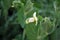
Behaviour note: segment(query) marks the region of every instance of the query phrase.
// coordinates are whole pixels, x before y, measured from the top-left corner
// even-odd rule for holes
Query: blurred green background
[[[60,0],[0,0],[0,40],[60,40]],[[38,19],[37,23],[38,22],[36,27],[35,23],[36,25],[36,22],[33,22],[28,24],[27,25],[25,21],[29,18],[33,17],[34,12],[36,12],[36,15]]]

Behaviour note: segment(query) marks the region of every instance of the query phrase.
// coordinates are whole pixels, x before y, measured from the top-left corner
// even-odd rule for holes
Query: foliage
[[[50,39],[46,39],[48,38],[50,34],[52,34],[51,37],[53,37],[55,36],[53,35],[55,31],[57,28],[57,26],[60,26],[60,17],[59,19],[60,15],[60,11],[59,13],[60,9],[59,11],[60,7],[59,9],[60,5],[59,6],[60,2],[59,0],[0,0],[0,6],[1,4],[0,9],[0,14],[2,14],[1,18],[0,19],[2,21],[1,25],[2,24],[0,28],[1,28],[0,31],[0,35],[4,36],[1,38],[4,40],[9,40],[7,39],[14,40],[48,40]],[[8,10],[10,6],[14,6],[16,8],[17,12],[10,17],[8,19]],[[26,24],[26,20],[32,18],[34,19],[34,22],[29,22],[31,23]],[[36,13],[36,14],[34,17],[33,15],[35,11]],[[23,32],[21,31],[19,30],[23,30]],[[19,28],[21,27],[24,29]],[[7,30],[12,29],[9,31]],[[53,40],[56,40],[54,39],[52,38],[52,39],[51,40],[53,39]],[[35,23],[37,22],[37,24]],[[12,24],[12,28],[11,26]],[[37,18],[37,21],[36,20]]]

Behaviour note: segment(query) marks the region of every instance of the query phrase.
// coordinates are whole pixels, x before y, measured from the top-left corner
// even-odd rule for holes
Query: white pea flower
[[[27,19],[26,20],[26,24],[33,22],[36,22],[36,26],[37,24],[38,18],[36,16],[36,12],[34,12],[33,15],[34,16]]]

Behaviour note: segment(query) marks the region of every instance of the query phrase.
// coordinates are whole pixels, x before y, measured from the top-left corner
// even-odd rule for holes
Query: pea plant
[[[60,23],[60,18],[58,17],[60,17],[59,13],[60,15],[59,10],[59,6],[60,8],[59,4],[59,0],[0,0],[0,6],[1,4],[0,9],[0,23],[1,21],[0,26],[1,26],[0,29],[1,27],[0,31],[1,29],[0,34],[1,38],[0,39],[3,40],[46,40],[44,39],[48,40],[45,38],[50,36],[47,35],[51,35],[54,31],[55,33],[55,31],[57,27]]]

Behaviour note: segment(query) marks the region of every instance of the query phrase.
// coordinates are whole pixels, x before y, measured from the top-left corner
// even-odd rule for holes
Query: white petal
[[[29,22],[34,22],[34,18],[29,18]]]
[[[36,19],[36,26],[38,22],[38,18],[36,16],[35,21]]]
[[[36,13],[35,11],[33,15],[35,22],[36,20],[36,24],[35,24],[36,26],[38,22],[38,18],[36,17]]]
[[[34,22],[34,18],[32,17],[27,19],[26,20],[26,24],[33,22]]]
[[[36,17],[36,12],[34,12],[33,15],[33,17]]]

